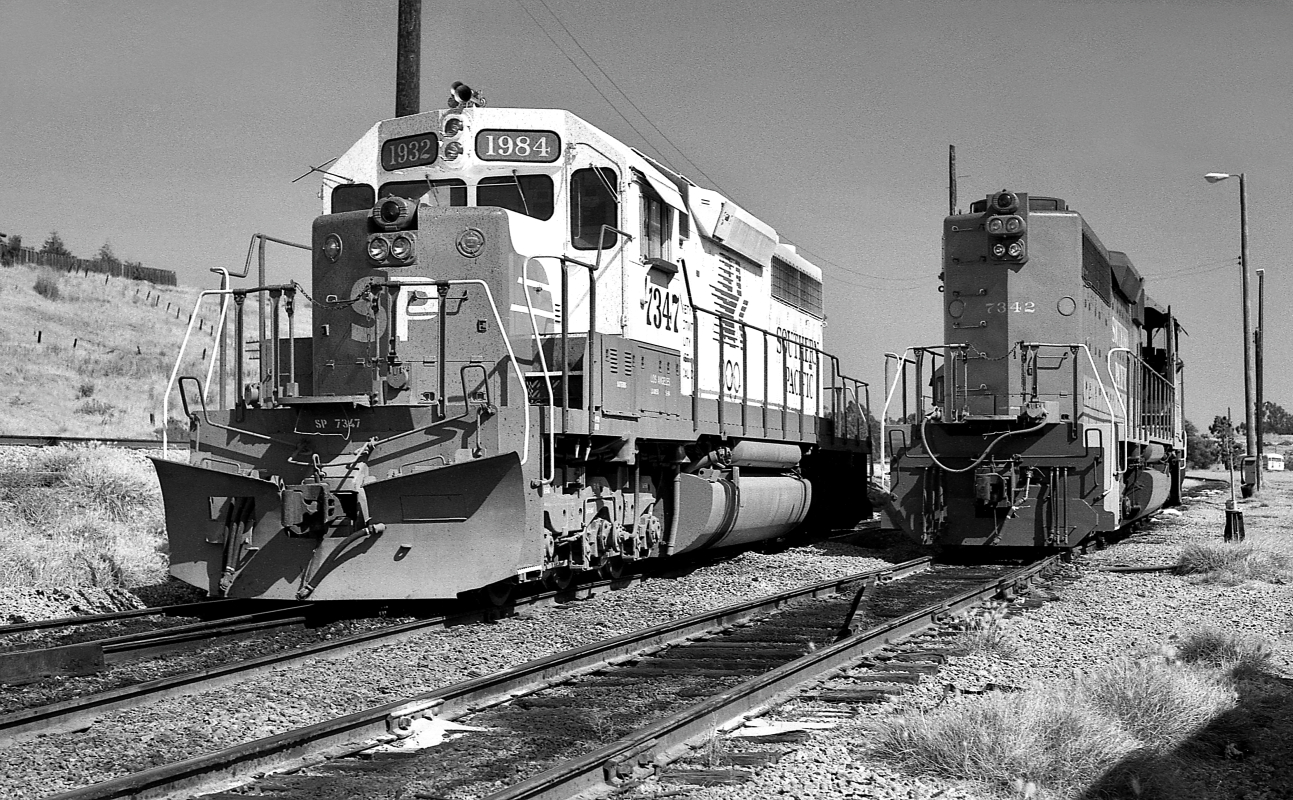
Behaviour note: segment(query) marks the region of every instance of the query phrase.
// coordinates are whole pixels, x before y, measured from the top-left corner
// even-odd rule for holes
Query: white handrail
[[[224,344],[224,328],[226,321],[230,296],[226,295],[221,302],[220,312],[214,337],[217,345],[213,350],[208,366],[207,375],[204,390],[205,399],[209,402],[212,383],[212,378],[217,357],[217,353],[221,350]],[[227,269],[217,267],[212,270],[222,274],[221,290],[227,290],[229,286],[229,274]]]
[[[202,290],[195,302],[194,310],[190,317],[182,343],[176,361],[169,378],[163,398],[162,445],[163,456],[167,455],[169,440],[168,434],[169,412],[169,397],[173,388],[194,328],[194,322],[198,320],[197,312],[204,298],[209,295],[231,295],[233,290],[228,289],[220,290]]]
[[[547,408],[548,416],[548,463],[544,465],[547,472],[546,478],[541,472],[540,479],[542,483],[549,483],[555,476],[555,444],[554,417],[555,399],[551,383],[546,357],[538,330],[533,308],[529,295],[529,288],[526,283],[525,268],[523,264],[521,274],[518,279],[521,284],[540,362],[543,373],[543,381],[548,397],[548,404]],[[527,419],[528,417],[528,391],[527,393]],[[563,387],[563,391],[567,391],[569,387]]]

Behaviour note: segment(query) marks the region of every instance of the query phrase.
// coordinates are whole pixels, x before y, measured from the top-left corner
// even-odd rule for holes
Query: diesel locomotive
[[[882,460],[889,473],[889,496],[882,512],[890,524],[925,544],[1066,549],[1130,526],[1166,505],[1179,503],[1185,444],[1183,421],[1183,362],[1179,355],[1181,327],[1170,310],[1147,297],[1142,277],[1124,253],[1106,249],[1082,216],[1060,199],[1000,191],[972,204],[970,212],[946,217],[943,234],[943,342],[891,355],[885,414],[907,424],[883,423]]]
[[[233,402],[209,404],[211,378],[184,377],[178,383],[191,430],[187,463],[155,458],[164,500],[172,575],[218,596],[323,600],[451,598],[478,589],[499,600],[516,586],[540,583],[561,588],[582,575],[615,575],[640,562],[784,537],[813,517],[838,526],[871,514],[864,487],[870,470],[866,384],[841,374],[838,359],[823,350],[822,271],[754,215],[564,110],[488,107],[466,86],[456,85],[448,108],[378,122],[327,169],[312,235],[310,286],[290,282],[208,292],[223,299],[234,328]],[[263,299],[268,332],[244,354],[245,315]]]

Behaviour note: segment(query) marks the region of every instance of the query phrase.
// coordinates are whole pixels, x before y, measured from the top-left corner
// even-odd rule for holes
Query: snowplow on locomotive
[[[872,510],[856,490],[868,478],[867,386],[840,373],[838,360],[820,348],[824,326],[820,270],[749,212],[626,146],[565,110],[485,108],[466,87],[456,87],[449,108],[378,122],[327,170],[313,235],[311,287],[289,283],[204,293],[223,300],[221,324],[236,327],[235,402],[208,409],[212,381],[188,377],[178,383],[191,427],[188,463],[154,459],[164,495],[172,574],[220,596],[325,600],[447,598],[486,587],[497,596],[518,583],[562,585],[584,574],[615,574],[635,562],[782,537],[803,525],[811,512],[845,525]],[[248,298],[272,298],[270,331],[259,343],[259,375],[245,381],[241,341]],[[312,311],[308,336],[295,335],[297,308],[308,301]]]
[[[1185,449],[1182,402],[1184,366],[1179,356],[1180,325],[1171,312],[1146,296],[1142,277],[1124,253],[1107,250],[1081,216],[1060,199],[1001,191],[971,205],[970,213],[948,216],[944,223],[942,289],[944,310],[944,342],[892,355],[895,379],[886,388],[885,418],[902,418],[907,424],[884,424],[881,460],[890,473],[890,494],[883,511],[888,523],[927,545],[1067,549],[1128,527],[1179,499]],[[914,387],[910,399],[901,387]]]

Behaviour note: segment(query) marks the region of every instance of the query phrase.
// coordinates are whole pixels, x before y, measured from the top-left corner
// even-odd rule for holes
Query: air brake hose
[[[936,466],[949,473],[954,474],[964,473],[974,469],[986,459],[996,445],[1008,437],[1035,432],[1046,426],[1045,421],[1031,427],[1019,430],[1004,432],[992,441],[975,461],[966,467],[958,469],[951,469],[938,460],[934,453],[926,432],[926,427],[930,417],[928,415],[922,419],[921,428],[921,436],[931,459]]]

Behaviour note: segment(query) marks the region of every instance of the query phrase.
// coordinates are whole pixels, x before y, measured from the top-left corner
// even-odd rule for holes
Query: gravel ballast
[[[148,706],[108,713],[84,732],[43,736],[0,750],[0,796],[16,798],[39,797],[274,734],[496,671],[556,652],[710,609],[824,580],[883,567],[896,556],[837,543],[824,543],[771,554],[749,552],[671,579],[653,579],[644,584],[570,604],[529,610],[494,623],[431,631],[423,636],[332,660],[319,659],[238,684],[187,697],[162,700]]]
[[[531,610],[496,623],[433,631],[419,638],[334,660],[321,660],[233,686],[106,715],[87,731],[43,737],[0,750],[0,797],[37,797],[264,736],[487,673],[574,646],[813,581],[863,571],[902,558],[841,544],[822,544],[773,554],[747,553],[717,565],[564,606]],[[978,691],[989,685],[1019,687],[1062,682],[1123,657],[1154,653],[1178,636],[1208,624],[1262,636],[1274,649],[1270,670],[1288,693],[1293,685],[1293,586],[1248,581],[1234,586],[1203,583],[1188,576],[1104,572],[1114,564],[1151,565],[1172,562],[1185,544],[1220,540],[1225,495],[1213,491],[1187,504],[1184,514],[1165,514],[1142,534],[1067,567],[1059,598],[1007,622],[1018,643],[1013,659],[960,656],[887,706],[857,706],[858,716],[789,747],[790,752],[741,785],[702,788],[649,780],[633,793],[640,797],[739,798],[853,798],[965,800],[998,796],[981,787],[910,775],[883,765],[867,747],[867,730],[877,717],[944,703],[949,694]],[[1256,740],[1264,747],[1244,757],[1189,765],[1186,776],[1211,789],[1188,797],[1258,800],[1292,797],[1293,721],[1269,722],[1284,734],[1284,745],[1269,737]],[[1288,523],[1293,513],[1293,477],[1274,478],[1262,498],[1244,502],[1250,543],[1272,542],[1292,552]],[[794,717],[794,703],[771,716]]]
[[[887,766],[868,749],[868,732],[877,719],[911,709],[928,709],[947,701],[949,696],[999,686],[1024,688],[1065,682],[1121,658],[1154,655],[1182,635],[1208,625],[1260,637],[1273,647],[1268,675],[1239,688],[1241,709],[1247,692],[1255,689],[1281,699],[1288,716],[1271,719],[1255,714],[1264,727],[1251,729],[1255,752],[1180,754],[1179,773],[1186,793],[1144,795],[1209,800],[1277,800],[1293,797],[1293,585],[1249,581],[1233,586],[1205,583],[1191,576],[1107,572],[1112,565],[1148,566],[1175,562],[1182,548],[1191,543],[1220,543],[1228,492],[1211,489],[1187,503],[1183,513],[1169,511],[1150,524],[1143,532],[1105,550],[1092,553],[1064,571],[1068,582],[1056,591],[1061,597],[1006,623],[1019,644],[1010,660],[978,655],[955,657],[942,670],[885,706],[858,706],[859,715],[828,731],[815,731],[778,762],[761,769],[750,782],[729,786],[696,787],[669,783],[668,777],[642,785],[632,797],[681,796],[694,800],[867,798],[877,800],[968,800],[1024,797],[1019,793],[995,793],[991,788],[907,774]],[[1293,554],[1293,475],[1272,474],[1262,497],[1243,501],[1249,543]],[[795,703],[773,712],[771,718],[794,718]]]

